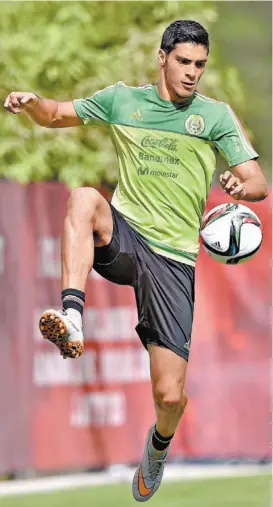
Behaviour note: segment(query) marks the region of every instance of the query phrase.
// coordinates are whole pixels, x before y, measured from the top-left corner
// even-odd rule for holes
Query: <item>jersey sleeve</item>
[[[225,104],[221,117],[213,130],[213,141],[219,151],[227,161],[230,167],[253,159],[257,159],[259,155],[253,148],[240,123],[237,117],[229,105]]]
[[[95,123],[100,123],[102,122],[111,123],[112,108],[115,95],[116,91],[116,85],[111,85],[102,90],[97,91],[90,97],[73,100],[73,105],[78,116],[82,119],[84,124]]]

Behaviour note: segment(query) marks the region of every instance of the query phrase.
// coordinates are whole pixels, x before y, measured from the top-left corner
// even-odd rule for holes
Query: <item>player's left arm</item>
[[[268,194],[268,186],[262,171],[257,161],[255,160],[249,160],[231,167],[231,171],[227,171],[220,176],[220,183],[224,191],[230,195],[236,200],[253,201],[259,201],[265,199]]]

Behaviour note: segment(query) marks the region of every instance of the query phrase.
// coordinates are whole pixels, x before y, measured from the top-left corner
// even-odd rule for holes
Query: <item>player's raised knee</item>
[[[71,191],[69,199],[70,202],[79,204],[82,203],[93,203],[97,204],[100,200],[102,197],[101,195],[95,188],[91,187],[77,187]]]
[[[92,218],[95,214],[99,204],[102,197],[99,192],[95,189],[91,187],[80,187],[73,189],[69,197],[68,202],[68,211],[76,212],[78,216],[80,215],[84,215]]]

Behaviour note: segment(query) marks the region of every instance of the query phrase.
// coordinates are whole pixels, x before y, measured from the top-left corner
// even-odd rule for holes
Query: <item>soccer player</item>
[[[72,127],[84,124],[107,123],[112,141],[117,152],[120,174],[111,205],[93,188],[76,188],[70,195],[62,240],[62,299],[63,311],[48,310],[41,315],[40,326],[42,334],[59,348],[63,357],[79,357],[83,351],[82,318],[87,277],[92,268],[112,282],[132,286],[135,292],[139,320],[136,330],[149,355],[152,387],[156,413],[156,422],[148,431],[143,457],[133,479],[133,496],[138,501],[147,501],[159,488],[169,447],[187,403],[184,386],[190,346],[194,306],[195,263],[198,252],[198,238],[201,221],[216,164],[216,156],[219,151],[226,159],[231,169],[219,177],[222,188],[236,200],[255,201],[264,199],[267,194],[267,186],[257,161],[257,155],[229,105],[209,98],[196,91],[199,80],[204,72],[209,52],[209,37],[205,29],[195,21],[179,20],[170,24],[164,31],[158,55],[160,70],[158,83],[135,87],[119,82],[95,93],[89,97],[67,102],[59,102],[38,97],[35,93],[13,92],[5,100],[5,107],[14,114],[24,111],[38,124],[49,128]]]

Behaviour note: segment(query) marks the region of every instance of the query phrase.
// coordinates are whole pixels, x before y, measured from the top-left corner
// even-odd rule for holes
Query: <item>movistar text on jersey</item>
[[[170,172],[155,170],[148,170],[150,169],[148,167],[144,167],[146,168],[139,167],[137,171],[138,175],[141,176],[145,176],[149,175],[150,176],[154,176],[168,178],[173,178],[173,179],[178,177],[178,173]]]

